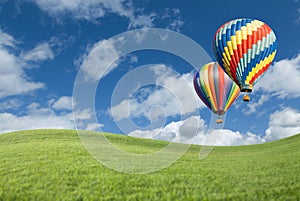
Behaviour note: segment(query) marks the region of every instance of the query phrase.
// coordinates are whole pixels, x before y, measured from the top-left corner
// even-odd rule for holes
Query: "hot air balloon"
[[[203,66],[195,73],[193,82],[195,90],[199,97],[208,108],[214,113],[218,115],[217,123],[223,123],[222,117],[223,115],[237,98],[240,92],[239,88],[227,75],[222,69],[217,62],[211,62]]]
[[[222,68],[228,75],[240,88],[241,92],[247,92],[244,96],[244,101],[249,101],[250,99],[247,93],[252,91],[252,89],[255,84],[268,68],[271,64],[276,54],[277,45],[276,36],[270,27],[265,23],[255,19],[242,18],[230,21],[221,26],[217,31],[214,37],[213,46],[216,59]]]

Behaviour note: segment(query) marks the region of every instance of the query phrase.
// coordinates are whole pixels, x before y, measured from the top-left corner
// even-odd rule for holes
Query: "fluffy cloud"
[[[88,123],[86,130],[90,130],[95,131],[104,126],[103,124],[95,123],[90,123],[89,125]]]
[[[284,59],[274,63],[268,70],[255,86],[255,91],[258,92],[259,98],[254,93],[251,100],[247,105],[246,108],[242,109],[242,112],[247,115],[259,112],[260,114],[262,113],[260,110],[261,108],[272,96],[281,99],[285,99],[296,98],[300,97],[300,87],[298,87],[300,80],[300,53],[297,56],[291,59]],[[236,109],[241,107],[241,102],[234,105]],[[270,129],[268,129],[268,133],[270,134]]]
[[[162,21],[169,25],[165,28],[172,30],[176,30],[175,31],[179,32],[181,27],[183,26],[184,22],[181,17],[180,10],[178,9],[173,9],[167,8],[164,10],[164,14],[162,16],[161,21]]]
[[[10,35],[6,33],[4,33],[1,29],[0,31],[0,44],[3,48],[3,46],[10,47],[15,47],[16,42],[14,38]]]
[[[125,56],[125,60],[127,55],[123,55],[127,50],[127,46],[131,46],[131,40],[135,40],[138,43],[144,40],[147,35],[147,29],[142,29],[138,31],[135,31],[134,34],[126,35],[126,37],[122,36],[108,39],[104,39],[94,44],[87,47],[86,53],[85,53],[77,59],[76,59],[74,63],[81,68],[84,74],[86,81],[95,82],[101,77],[105,77],[107,75],[119,65],[123,60],[122,56]],[[129,62],[137,62],[138,58],[133,56]]]
[[[53,100],[55,99],[50,100],[50,103],[53,109],[54,108],[56,110],[72,110],[72,97],[64,96],[63,96],[58,99],[59,100]]]
[[[143,27],[141,28],[148,27],[153,27],[153,22],[156,16],[156,14],[155,13],[151,13],[148,15],[140,15],[134,18],[133,17],[129,25],[129,28],[138,28]]]
[[[300,54],[294,58],[290,59],[284,59],[280,61],[274,63],[274,66],[271,66],[268,71],[260,80],[255,87],[255,88],[263,90],[263,91],[271,94],[280,98],[287,98],[285,97],[293,98],[300,97],[300,87],[298,87],[298,86],[300,82]]]
[[[110,113],[114,118],[117,121],[121,120],[125,118],[136,117],[134,118],[143,116],[150,120],[151,119],[157,119],[163,115],[174,116],[181,113],[180,106],[178,101],[174,95],[164,88],[155,90],[144,100],[140,102],[136,99],[128,100],[124,100],[119,104],[111,108]]]
[[[248,132],[245,134],[243,134],[237,131],[234,131],[226,129],[218,129],[216,130],[210,130],[209,133],[209,138],[214,140],[205,140],[207,136],[206,137],[207,134],[200,133],[197,137],[198,137],[197,142],[196,140],[195,144],[218,146],[236,146],[254,144],[264,143],[266,141],[262,137],[258,136],[255,134]]]
[[[118,64],[116,60],[119,58],[119,53],[117,49],[117,46],[118,42],[123,42],[121,41],[115,41],[111,39],[107,39],[109,40],[103,40],[94,45],[93,49],[90,53],[84,60],[84,61],[81,66],[84,72],[87,80],[94,82],[98,80],[101,77],[103,77],[118,66]]]
[[[17,116],[13,114],[9,113],[0,113],[0,122],[1,128],[0,133],[2,133],[21,130],[27,130],[41,128],[73,128],[73,126],[72,122],[64,118],[64,117],[52,115],[43,116],[37,115],[31,116],[27,115],[21,116]]]
[[[195,116],[193,116],[185,120],[174,122],[172,122],[161,128],[159,128],[151,130],[137,130],[133,131],[128,134],[130,136],[142,138],[156,139],[169,141],[187,143],[192,143],[194,139],[194,138],[197,134],[198,130],[205,130],[206,128],[206,124],[205,126],[204,120],[199,117]]]
[[[12,95],[23,94],[40,88],[44,87],[44,84],[39,82],[33,82],[28,79],[23,69],[22,68],[25,64],[15,55],[11,53],[5,47],[1,46],[0,47],[0,61],[1,59],[0,66],[0,98],[1,98]]]
[[[96,21],[104,16],[108,13],[113,13],[126,18],[130,20],[129,28],[135,28],[152,27],[153,25],[152,21],[156,14],[152,13],[148,14],[141,14],[133,8],[131,1],[123,0],[31,0],[34,2],[44,11],[50,15],[55,17],[58,16],[65,16],[70,15],[78,19],[82,19],[90,21]]]
[[[161,86],[153,89],[144,90],[141,96],[134,96],[130,99],[123,100],[117,104],[108,109],[109,114],[117,121],[128,118],[145,117],[150,120],[157,119],[162,116],[172,116],[190,114],[197,111],[197,109],[204,107],[203,103],[199,101],[199,99],[194,91],[193,84],[190,80],[193,80],[193,73],[184,74],[182,75],[176,74],[165,65],[163,64],[159,64],[149,67],[151,71],[154,75],[154,84],[157,86]],[[150,76],[150,72],[146,76]]]
[[[296,17],[294,21],[297,23],[299,23],[300,21],[300,9],[299,7],[296,11]],[[295,3],[298,3],[300,1],[298,0],[294,0]]]
[[[257,112],[257,108],[258,108],[263,105],[267,100],[268,102],[269,96],[267,95],[261,95],[258,101],[257,102],[253,100],[252,100],[248,103],[247,104],[247,108],[243,109],[242,110],[243,113],[247,115],[249,115]]]
[[[54,110],[50,108],[40,107],[39,103],[31,103],[27,108],[25,114],[20,116],[10,113],[5,112],[0,114],[0,133],[11,132],[9,131],[25,130],[41,128],[68,128],[72,129],[74,128],[72,120],[70,114],[64,114],[60,115],[56,114]]]
[[[161,140],[177,142],[193,144],[207,145],[218,146],[230,146],[245,145],[262,143],[266,141],[265,139],[252,133],[248,132],[245,135],[237,131],[233,131],[226,129],[216,129],[210,128],[210,131],[202,118],[198,116],[193,116],[188,119],[176,122],[172,122],[164,126],[164,127],[151,130],[137,130],[133,131],[128,134],[130,136],[142,138],[158,139]]]
[[[75,117],[75,120],[79,120],[78,123],[80,123],[80,120],[86,120],[91,118],[92,116],[92,111],[89,109],[82,109],[84,110],[76,111],[75,110],[74,114],[73,116],[70,112],[69,115],[70,115],[69,118],[74,119]],[[87,126],[88,128],[88,125]]]
[[[42,61],[55,58],[54,57],[54,54],[48,43],[41,43],[31,50],[22,55],[23,60],[26,61]]]
[[[107,11],[116,13],[122,16],[130,17],[131,13],[130,11],[126,10],[125,5],[125,0],[31,0],[34,2],[44,11],[52,15],[63,15],[71,13],[75,17],[80,19],[93,20],[104,16]]]
[[[279,110],[270,115],[269,123],[269,127],[266,131],[266,134],[265,139],[269,141],[275,140],[287,137],[300,133],[300,112],[291,108],[285,108],[281,110]]]
[[[69,109],[69,103],[70,97],[63,96],[55,100],[50,100],[50,106],[46,107],[42,106],[38,103],[34,102],[26,107],[22,114],[17,115],[12,113],[6,112],[0,113],[0,133],[2,133],[20,130],[24,130],[46,128],[59,128],[74,129],[74,116],[77,122],[81,122],[90,119],[92,116],[92,111],[88,109],[85,109],[78,111],[74,115]],[[97,130],[105,125],[98,123],[96,124],[89,124],[85,125],[84,129],[93,130]],[[7,100],[4,104],[8,107],[10,102],[13,106],[17,104],[17,102],[13,100],[11,101]],[[60,111],[65,108],[68,111]]]
[[[180,109],[182,114],[186,114],[191,113],[197,110],[197,109],[205,107],[204,105],[199,99],[195,92],[192,80],[193,80],[194,72],[186,73],[188,74],[178,75],[174,75],[166,66],[162,65],[157,65],[153,68],[157,77],[156,82],[157,85],[159,85],[163,86],[173,94],[175,95],[177,99],[180,104]]]
[[[10,99],[0,102],[0,111],[4,111],[12,109],[15,110],[19,108],[22,104],[22,102],[20,100],[16,99]]]
[[[14,39],[14,37],[0,30],[0,69],[0,98],[7,97],[7,96],[24,94],[44,87],[44,83],[32,81],[26,74],[26,69],[31,68],[37,62],[41,62],[46,60],[53,59],[55,55],[52,50],[54,46],[58,49],[63,48],[61,43],[55,38],[51,38],[49,42],[44,42],[39,44],[35,47],[27,51],[21,51],[20,56],[16,52],[20,51],[17,46],[20,42]]]
[[[135,7],[132,1],[124,0],[30,0],[37,4],[39,8],[50,15],[54,17],[65,16],[71,16],[77,19],[90,21],[94,22],[107,15],[107,13],[111,13],[116,14],[129,20],[128,28],[132,29],[150,27],[154,27],[154,21],[163,22],[167,24],[166,28],[178,31],[183,24],[184,23],[181,18],[179,9],[165,9],[161,16],[158,16],[158,14],[153,12],[149,13],[145,13],[145,9],[141,8],[135,8]]]

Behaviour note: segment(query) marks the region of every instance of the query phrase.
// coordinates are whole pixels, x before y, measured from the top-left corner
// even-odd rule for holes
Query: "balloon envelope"
[[[212,62],[203,66],[195,73],[194,78],[194,87],[196,92],[205,105],[216,114],[223,115],[236,99],[239,95],[240,91],[239,87],[230,79],[218,64],[217,62]]]
[[[252,88],[259,78],[269,67],[275,57],[277,45],[276,36],[270,27],[265,23],[258,20],[245,18],[241,18],[227,22],[218,29],[214,37],[213,46],[216,59],[223,69],[229,76],[240,88],[242,92],[251,92]]]

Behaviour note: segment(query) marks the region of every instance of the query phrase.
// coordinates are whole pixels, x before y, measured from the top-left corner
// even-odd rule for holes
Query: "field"
[[[107,168],[96,161],[85,149],[75,131],[69,130],[35,130],[10,133],[0,135],[0,200],[130,200],[300,200],[300,135],[269,143],[258,145],[231,147],[216,147],[208,157],[203,160],[198,159],[200,146],[193,145],[178,161],[169,167],[157,172],[148,174],[131,174],[121,173]],[[167,145],[167,142],[138,139],[119,135],[107,134],[109,140],[127,151],[137,152],[154,151]]]

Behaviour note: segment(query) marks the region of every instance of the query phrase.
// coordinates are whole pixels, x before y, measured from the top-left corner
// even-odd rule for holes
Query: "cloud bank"
[[[27,53],[28,55],[27,59],[23,59],[23,57],[16,54],[14,50],[17,48],[18,41],[14,39],[14,37],[0,30],[0,61],[1,59],[0,66],[0,99],[8,96],[24,94],[44,87],[44,84],[40,82],[35,82],[30,80],[30,79],[26,74],[25,68],[28,64],[26,62],[31,59],[36,49],[34,48]],[[39,51],[44,57],[39,59],[44,59],[48,59],[47,53],[43,54],[43,48],[36,47]],[[35,59],[38,59],[38,56],[39,55],[35,54]]]
[[[300,133],[300,112],[297,110],[288,107],[281,110],[277,110],[277,111],[270,115],[269,122],[269,128],[266,130],[265,135],[266,133],[265,139],[269,141],[280,139],[294,135]]]
[[[145,28],[154,27],[155,23],[154,21],[159,22],[167,22],[168,26],[166,28],[174,30],[179,31],[181,27],[184,23],[181,18],[179,9],[174,9],[166,8],[160,15],[156,13],[152,12],[146,13],[144,8],[136,8],[133,2],[129,0],[31,0],[31,2],[35,3],[39,8],[48,14],[53,17],[59,18],[64,17],[70,16],[73,18],[80,20],[84,20],[97,23],[102,18],[110,14],[115,14],[121,17],[128,19],[128,29]]]
[[[170,123],[161,128],[150,130],[136,130],[129,133],[128,135],[134,137],[154,139],[176,142],[204,145],[227,146],[245,145],[262,143],[266,141],[265,139],[252,133],[248,132],[245,135],[237,131],[232,131],[227,129],[207,130],[209,129],[204,120],[197,116],[193,116],[187,119],[175,122]],[[218,139],[212,143],[207,143],[206,138],[209,131],[209,135],[216,136],[212,138]]]
[[[299,85],[300,81],[300,53],[297,56],[291,59],[284,59],[274,63],[268,70],[265,75],[261,78],[255,87],[255,90],[261,90],[264,92],[266,92],[272,96],[275,96],[282,99],[285,98],[296,98],[300,97],[300,89]]]
[[[72,97],[64,96],[55,99],[48,100],[49,106],[43,106],[36,102],[34,102],[26,106],[26,107],[22,114],[14,114],[10,112],[6,112],[4,111],[0,113],[0,133],[22,130],[37,129],[45,128],[68,129],[74,129],[73,115],[72,108]],[[1,111],[3,106],[17,109],[23,104],[15,100],[11,99],[8,101],[2,102],[0,105],[0,111]],[[90,119],[92,115],[92,111],[86,109],[78,111],[76,115],[77,120],[83,120]],[[104,125],[99,123],[92,124],[86,125],[86,130],[96,130]]]
[[[150,71],[154,73],[155,77],[154,84],[159,87],[152,89],[147,88],[137,89],[139,95],[131,97],[130,99],[125,99],[108,109],[108,113],[113,117],[115,121],[119,121],[124,119],[131,118],[145,117],[149,120],[153,119],[157,119],[163,115],[167,116],[186,115],[195,112],[200,108],[204,108],[204,104],[198,100],[199,99],[194,91],[193,84],[190,80],[193,80],[193,72],[190,73],[179,75],[170,70],[170,67],[163,64],[157,64],[149,67]]]

